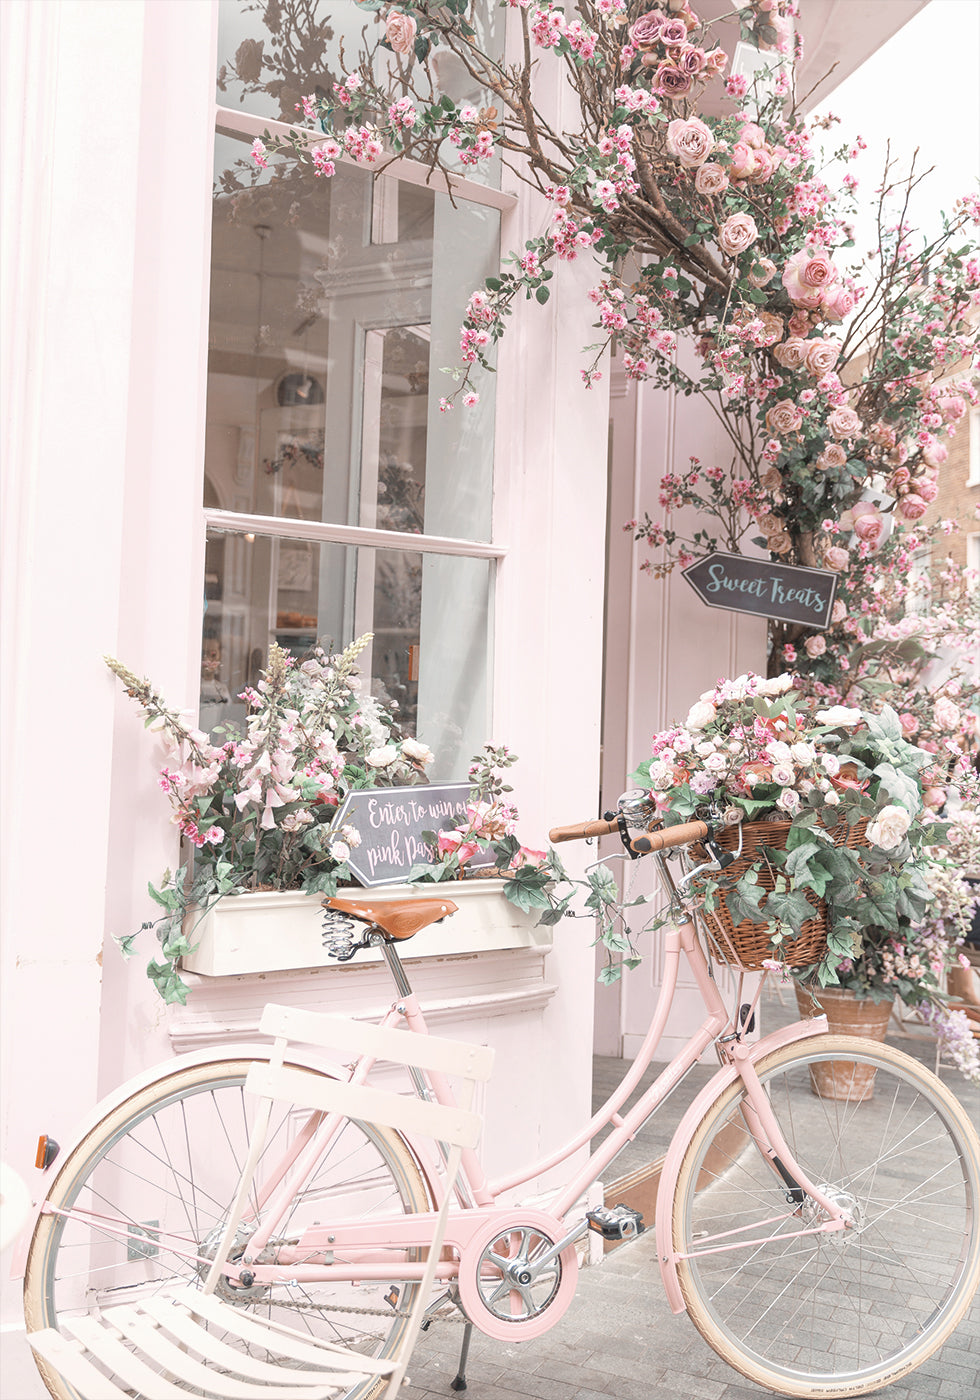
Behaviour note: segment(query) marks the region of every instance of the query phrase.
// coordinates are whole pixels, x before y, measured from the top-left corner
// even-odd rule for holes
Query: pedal
[[[598,1207],[585,1213],[589,1229],[600,1234],[605,1240],[621,1240],[633,1238],[644,1232],[645,1228],[641,1213],[623,1204],[612,1207]]]

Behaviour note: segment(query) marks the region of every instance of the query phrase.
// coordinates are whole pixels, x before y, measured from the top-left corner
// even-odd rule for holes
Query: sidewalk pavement
[[[657,1263],[653,1228],[639,1239],[608,1254],[601,1266],[582,1270],[576,1295],[564,1317],[543,1337],[519,1344],[496,1342],[474,1331],[468,1360],[466,1400],[654,1400],[756,1400],[768,1393],[738,1375],[707,1346],[686,1315],[674,1316],[668,1310]],[[877,1393],[891,1400],[977,1400],[980,1395],[980,1292],[970,1312],[943,1348],[910,1376]],[[408,1372],[411,1383],[402,1392],[406,1400],[452,1400],[463,1328],[457,1322],[434,1324],[420,1340]],[[980,1088],[966,1083],[955,1070],[942,1069],[942,1078],[980,1123]],[[935,1055],[933,1040],[899,1036],[889,1041],[933,1068]],[[697,1090],[686,1082],[668,1106],[672,1111],[668,1132]],[[597,1060],[597,1082],[603,1083],[623,1062]],[[657,1145],[647,1152],[648,1159],[664,1149]],[[707,1071],[694,1070],[699,1085]]]

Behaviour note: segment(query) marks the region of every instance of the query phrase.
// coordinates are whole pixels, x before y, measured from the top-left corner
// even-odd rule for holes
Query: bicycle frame
[[[554,1243],[538,1260],[544,1266],[587,1231],[585,1220],[571,1225],[565,1217],[711,1045],[717,1045],[723,1065],[698,1096],[673,1139],[664,1160],[656,1217],[662,1240],[670,1240],[670,1212],[678,1173],[688,1142],[706,1107],[737,1078],[743,1079],[749,1104],[742,1116],[758,1150],[788,1187],[788,1210],[767,1224],[797,1216],[804,1194],[821,1206],[825,1220],[797,1232],[800,1236],[840,1231],[849,1223],[840,1207],[826,1198],[801,1170],[784,1140],[753,1066],[755,1061],[786,1044],[825,1033],[826,1019],[797,1022],[749,1046],[740,1037],[715,981],[694,923],[688,918],[666,933],[664,976],[650,1027],[635,1061],[615,1091],[577,1135],[552,1154],[488,1184],[476,1153],[464,1153],[459,1210],[451,1215],[446,1241],[461,1255],[487,1225],[514,1213],[499,1198],[568,1160],[608,1124],[613,1130],[574,1175],[554,1196],[547,1209],[518,1212],[532,1224],[531,1216]],[[248,1242],[244,1261],[255,1284],[386,1279],[394,1272],[408,1281],[421,1276],[423,1266],[410,1259],[411,1252],[425,1246],[431,1227],[432,1213],[389,1216],[362,1223],[310,1226],[293,1245],[278,1245],[276,1265],[257,1262],[293,1199],[325,1150],[339,1123],[316,1113],[306,1123],[286,1157],[275,1166],[259,1193],[260,1223]],[[619,1113],[653,1059],[671,1008],[683,954],[692,971],[708,1015],[691,1039],[625,1115]],[[400,994],[382,1022],[426,1035],[427,1024],[392,943],[377,939]],[[661,1250],[660,1261],[668,1302],[675,1313],[685,1310],[677,1280],[677,1255]],[[415,1091],[450,1106],[454,1102],[450,1085],[440,1076],[415,1076]],[[706,1249],[744,1249],[762,1241],[729,1236],[703,1242]],[[426,1167],[422,1154],[415,1152],[437,1207],[441,1196],[438,1172]],[[374,1064],[360,1059],[349,1074],[353,1083],[368,1079]],[[448,1259],[439,1265],[439,1278],[454,1279],[459,1266]],[[243,1260],[224,1268],[234,1280]],[[668,889],[673,887],[668,874],[661,868]]]

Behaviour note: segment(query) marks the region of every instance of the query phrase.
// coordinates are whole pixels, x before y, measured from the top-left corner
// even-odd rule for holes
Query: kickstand
[[[464,1327],[458,1370],[458,1375],[450,1382],[450,1387],[453,1391],[462,1392],[467,1389],[465,1374],[466,1365],[473,1327],[472,1322],[467,1322]]]

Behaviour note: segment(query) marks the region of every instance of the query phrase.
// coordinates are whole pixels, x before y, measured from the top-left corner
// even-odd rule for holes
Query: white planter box
[[[339,965],[327,955],[322,943],[323,897],[295,892],[259,892],[225,897],[200,921],[192,912],[184,926],[190,940],[198,946],[181,960],[185,970],[208,977],[229,976]],[[457,905],[458,912],[398,944],[402,959],[458,955],[517,948],[547,951],[552,945],[552,927],[537,925],[540,910],[525,914],[504,897],[502,879],[488,879],[341,891],[342,897],[355,898],[360,895],[372,903],[401,899],[446,899]],[[357,955],[358,964],[382,960],[379,950],[367,949]]]

